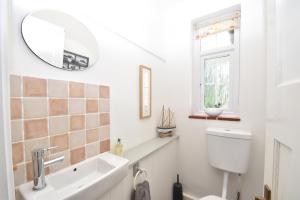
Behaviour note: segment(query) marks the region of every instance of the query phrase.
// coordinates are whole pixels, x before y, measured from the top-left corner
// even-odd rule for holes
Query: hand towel
[[[144,181],[143,183],[140,183],[136,186],[136,190],[134,196],[134,200],[151,200],[150,193],[150,189],[148,181]]]

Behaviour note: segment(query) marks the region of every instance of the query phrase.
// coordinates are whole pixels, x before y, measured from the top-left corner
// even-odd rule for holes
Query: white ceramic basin
[[[75,165],[69,167],[58,172],[46,176],[47,187],[37,192],[32,190],[33,183],[31,182],[21,185],[19,189],[22,196],[25,200],[60,200],[64,199],[75,200],[92,200],[97,199],[119,182],[127,175],[128,169],[128,160],[110,153],[104,153],[97,156],[93,157]]]
[[[214,117],[216,117],[222,114],[223,113],[223,109],[221,108],[205,108],[204,110],[207,115]]]

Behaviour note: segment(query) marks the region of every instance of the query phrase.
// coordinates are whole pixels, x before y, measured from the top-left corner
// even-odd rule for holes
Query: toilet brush
[[[183,200],[183,196],[182,185],[179,181],[179,174],[177,174],[177,181],[178,182],[174,183],[173,188],[173,200]]]

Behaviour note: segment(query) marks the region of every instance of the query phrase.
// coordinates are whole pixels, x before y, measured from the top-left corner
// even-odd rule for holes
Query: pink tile
[[[110,117],[109,113],[101,113],[100,116],[100,125],[103,126],[111,124],[110,123]]]
[[[77,130],[81,130],[85,128],[85,116],[83,115],[77,115],[75,116],[71,116],[70,119],[70,130],[72,131]]]
[[[85,147],[82,147],[77,149],[71,150],[71,163],[72,165],[84,160],[85,158]]]
[[[24,123],[24,129],[25,139],[30,139],[43,137],[48,136],[48,120],[46,119],[38,119],[34,120],[25,120]]]
[[[100,153],[102,153],[110,151],[110,140],[109,139],[107,140],[101,141],[100,144]]]
[[[81,98],[85,97],[85,84],[83,83],[73,82],[69,82],[69,93],[70,97],[75,98]]]
[[[66,99],[49,99],[49,108],[50,116],[67,115],[68,113],[68,100]]]
[[[101,98],[110,98],[110,91],[108,86],[101,86],[99,87],[100,91],[99,89],[100,97]]]
[[[19,142],[19,143],[12,144],[12,150],[13,164],[17,164],[23,162],[24,160],[24,146],[23,142]]]
[[[35,78],[31,77],[23,77],[23,96],[28,97],[43,97],[47,96],[47,83],[46,79]]]
[[[10,108],[11,112],[11,119],[18,119],[22,118],[22,108],[21,99],[13,98],[11,98],[10,104],[11,110]]]

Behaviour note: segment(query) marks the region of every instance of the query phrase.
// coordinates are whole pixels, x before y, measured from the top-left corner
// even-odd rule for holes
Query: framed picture
[[[140,119],[147,118],[151,117],[152,101],[152,79],[151,68],[141,65],[139,67],[139,79],[140,83],[139,87],[140,91]]]

